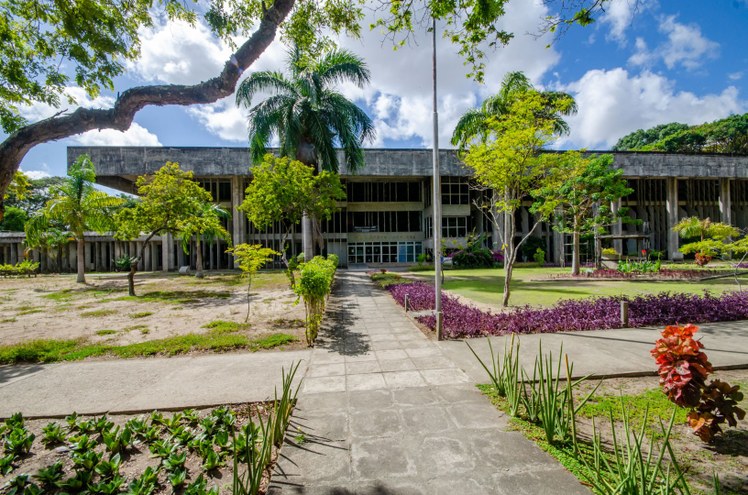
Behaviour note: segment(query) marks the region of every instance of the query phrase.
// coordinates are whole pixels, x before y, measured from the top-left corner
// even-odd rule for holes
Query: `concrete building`
[[[432,152],[426,149],[368,149],[365,153],[365,168],[353,175],[343,167],[340,172],[348,194],[339,211],[322,228],[327,252],[337,254],[343,264],[372,264],[414,263],[419,254],[432,248],[431,162]],[[671,228],[679,220],[689,216],[708,217],[744,228],[748,226],[748,156],[614,152],[614,166],[621,168],[634,192],[614,206],[628,208],[628,215],[642,221],[638,224],[614,224],[611,233],[615,235],[646,234],[649,248],[665,251],[669,258],[678,258],[678,238]],[[178,162],[183,169],[193,171],[197,180],[212,193],[215,201],[234,213],[228,225],[234,243],[248,242],[261,243],[280,250],[280,227],[257,232],[235,208],[242,202],[245,188],[251,179],[249,154],[246,148],[137,147],[69,147],[67,160],[70,165],[80,154],[88,154],[96,166],[98,183],[133,194],[136,177],[157,171],[166,161]],[[440,154],[443,212],[442,231],[447,249],[463,245],[470,232],[485,233],[497,244],[498,236],[474,204],[480,193],[469,188],[469,171],[459,160],[454,150],[442,150]],[[194,266],[194,251],[187,254],[168,236],[154,240],[142,265],[143,270],[169,270],[189,264]],[[110,269],[114,258],[135,252],[141,241],[123,242],[100,236],[90,238],[91,254],[86,257],[91,269]],[[558,263],[570,257],[570,239],[545,224],[533,234],[543,240],[550,260]],[[232,267],[223,242],[205,245],[204,258],[207,269]],[[10,262],[22,255],[19,235],[0,234],[0,262]],[[632,238],[611,241],[619,253],[637,255],[639,246]],[[532,224],[527,204],[515,216],[519,232],[527,232]],[[301,233],[298,229],[292,234],[289,247],[293,253],[301,252]],[[58,257],[74,261],[74,246]],[[75,267],[69,260],[65,267]]]

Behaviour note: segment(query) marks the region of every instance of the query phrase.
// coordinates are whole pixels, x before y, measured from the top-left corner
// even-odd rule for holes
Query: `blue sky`
[[[485,85],[479,85],[465,77],[466,71],[453,47],[439,40],[439,87],[440,145],[447,146],[453,126],[462,113],[496,92],[506,71],[524,70],[538,87],[568,91],[576,97],[580,112],[569,120],[571,134],[554,145],[560,148],[607,149],[629,131],[673,121],[695,124],[748,111],[748,0],[639,0],[611,0],[604,16],[589,28],[574,27],[549,47],[550,36],[535,36],[544,17],[553,13],[539,0],[510,0],[502,24],[516,35],[509,45],[488,53]],[[372,83],[365,90],[346,85],[342,91],[368,111],[377,126],[377,139],[370,147],[431,147],[430,43],[425,36],[415,37],[415,42],[395,53],[378,32],[366,32],[360,40],[340,39],[340,44],[364,57],[372,72]],[[133,127],[125,133],[110,130],[96,131],[34,148],[22,163],[22,169],[36,176],[65,174],[66,145],[246,146],[246,110],[237,108],[232,97],[214,104],[187,108],[178,107],[146,108],[137,114]],[[217,42],[203,25],[193,27],[177,22],[167,22],[143,33],[142,55],[116,83],[118,92],[134,85],[157,83],[194,83],[216,75],[230,54],[229,48]],[[250,70],[282,68],[285,48],[276,41]],[[81,105],[112,106],[112,95],[103,95],[92,102],[79,88],[69,88]],[[32,121],[52,114],[55,110],[40,104],[23,110]]]

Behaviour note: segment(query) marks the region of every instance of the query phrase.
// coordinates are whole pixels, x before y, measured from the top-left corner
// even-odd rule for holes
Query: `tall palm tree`
[[[529,79],[521,72],[517,71],[508,73],[504,78],[498,93],[485,99],[480,108],[468,110],[459,120],[453,133],[451,143],[465,149],[474,139],[485,140],[489,131],[488,121],[493,118],[500,118],[507,113],[513,99],[517,94],[527,91],[535,91]],[[545,117],[554,120],[554,132],[559,135],[565,135],[569,133],[569,127],[562,117],[575,114],[578,110],[574,99],[566,93],[551,91],[543,91],[538,93],[547,101]]]
[[[96,231],[102,233],[113,229],[113,213],[125,200],[111,196],[94,188],[95,176],[95,167],[87,155],[81,155],[68,170],[68,176],[62,183],[51,190],[51,197],[42,209],[35,214],[26,225],[27,242],[31,247],[39,242],[50,225],[60,225],[69,232],[69,236],[76,240],[77,247],[77,283],[85,283],[85,242],[84,235],[86,231]]]
[[[347,170],[353,172],[364,167],[363,142],[374,137],[374,126],[368,115],[359,107],[333,88],[335,84],[349,81],[361,88],[369,82],[370,74],[365,62],[358,56],[348,51],[335,49],[323,54],[317,59],[307,60],[297,47],[289,52],[288,75],[279,72],[263,71],[254,73],[240,84],[237,93],[237,104],[249,108],[249,135],[251,155],[254,163],[261,161],[273,136],[279,139],[280,155],[293,158],[313,167],[318,171],[323,170],[338,172],[339,164],[336,146],[342,149]],[[312,221],[306,217],[302,225],[303,229],[305,257],[310,258],[313,253],[311,238]],[[271,96],[252,107],[252,100],[258,92],[268,92]]]

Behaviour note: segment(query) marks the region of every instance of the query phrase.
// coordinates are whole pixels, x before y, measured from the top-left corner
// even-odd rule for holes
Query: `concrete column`
[[[68,261],[68,271],[72,268],[77,266],[77,247],[75,242],[69,242]],[[74,271],[76,270],[71,270]]]
[[[180,245],[177,250],[177,268],[178,268],[185,265],[185,255],[184,251]]]
[[[668,257],[672,260],[683,260],[683,255],[678,250],[678,246],[679,240],[678,233],[673,231],[673,227],[679,222],[678,209],[678,179],[674,177],[670,177],[666,179],[666,200],[668,239],[667,246]]]
[[[611,227],[611,235],[622,235],[623,230],[622,225],[622,220],[618,217],[614,222]],[[623,239],[613,239],[613,247],[618,254],[623,254]],[[616,218],[621,207],[621,200],[620,199],[611,202],[611,211]]]
[[[153,269],[151,265],[151,247],[149,244],[144,251],[143,261],[144,267],[144,271],[153,271]]]
[[[720,221],[731,226],[733,223],[731,208],[732,209],[730,191],[730,178],[721,178],[719,183],[720,189],[719,201],[720,217]]]
[[[530,215],[528,209],[524,207],[520,207],[520,211],[521,225],[522,232],[521,233],[522,237],[526,236],[530,230]]]
[[[173,240],[172,235],[168,233],[161,234],[162,242],[162,271],[168,272],[172,265],[171,255],[173,246]]]
[[[503,227],[503,214],[498,214],[494,203],[491,207],[492,213],[491,211],[492,218],[497,220],[496,224],[492,224],[492,248],[494,251],[502,249]]]
[[[244,232],[246,219],[244,214],[237,209],[241,204],[244,198],[243,181],[243,176],[233,176],[231,179],[231,207],[232,223],[231,227],[232,241],[234,245],[240,244],[245,242],[246,233]]]

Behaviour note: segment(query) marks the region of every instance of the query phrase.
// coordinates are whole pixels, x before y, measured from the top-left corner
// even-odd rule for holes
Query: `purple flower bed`
[[[748,318],[748,292],[731,292],[716,297],[707,293],[701,295],[664,293],[634,297],[616,296],[562,301],[550,308],[518,308],[505,313],[489,313],[461,303],[452,297],[444,295],[442,301],[444,332],[450,338],[473,337],[514,333],[550,333],[568,331],[620,328],[620,301],[629,301],[629,322],[632,327],[739,320]],[[434,308],[434,287],[417,281],[417,283],[392,286],[388,288],[399,305],[403,305],[404,297],[408,293],[412,310],[425,310]],[[435,329],[435,319],[432,315],[416,318],[431,329]]]

